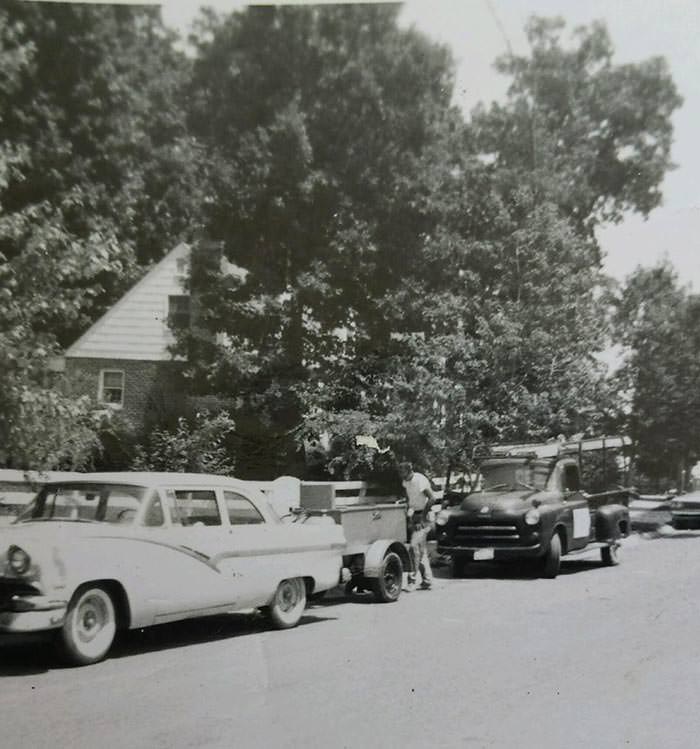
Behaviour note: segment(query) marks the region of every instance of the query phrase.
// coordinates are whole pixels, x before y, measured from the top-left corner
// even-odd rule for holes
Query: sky
[[[503,0],[406,0],[400,21],[407,26],[413,25],[431,38],[449,46],[457,64],[456,100],[468,112],[479,102],[497,100],[505,94],[508,81],[493,70],[493,61],[510,47],[517,54],[527,54],[524,26],[531,15],[562,16],[570,28],[600,19],[606,23],[616,52],[615,61],[619,63],[637,62],[659,55],[665,57],[684,104],[674,115],[675,140],[672,155],[676,168],[667,175],[663,185],[664,203],[645,219],[636,215],[628,215],[621,224],[604,228],[597,234],[604,253],[606,272],[622,281],[639,265],[650,266],[665,258],[674,265],[681,280],[700,292],[700,147],[697,141],[700,118],[700,2],[696,0]],[[163,0],[163,19],[185,34],[200,5],[196,0]],[[226,11],[244,6],[240,0],[209,0],[205,4]]]

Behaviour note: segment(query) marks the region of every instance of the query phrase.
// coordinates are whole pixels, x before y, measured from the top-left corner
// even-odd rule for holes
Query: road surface
[[[48,649],[37,645],[0,647],[0,728],[3,747],[130,747],[408,747],[628,747],[652,749],[695,746],[700,743],[700,669],[698,612],[700,597],[700,534],[678,533],[652,540],[634,536],[626,542],[621,567],[603,569],[593,556],[566,563],[558,580],[532,579],[495,566],[478,566],[469,578],[452,580],[445,571],[433,591],[404,594],[396,604],[379,605],[335,597],[311,607],[296,630],[269,631],[254,616],[236,615],[152,628],[124,636],[107,662],[74,670],[57,667]]]

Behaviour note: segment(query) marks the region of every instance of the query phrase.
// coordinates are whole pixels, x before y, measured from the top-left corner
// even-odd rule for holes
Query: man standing
[[[427,536],[430,528],[428,518],[429,509],[437,501],[433,493],[429,479],[424,475],[414,471],[411,463],[404,462],[399,464],[398,468],[408,503],[409,540],[415,568],[416,564],[421,575],[421,589],[426,590],[430,589],[432,584],[432,574],[427,549]],[[416,583],[415,574],[409,574],[408,581],[410,586]]]

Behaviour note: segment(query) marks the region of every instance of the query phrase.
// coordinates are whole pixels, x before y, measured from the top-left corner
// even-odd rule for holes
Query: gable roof
[[[174,337],[168,325],[168,296],[185,294],[182,282],[184,275],[181,262],[189,260],[190,246],[183,243],[175,247],[160,261],[76,341],[65,352],[65,358],[95,358],[158,361],[173,360],[169,348],[174,342]]]

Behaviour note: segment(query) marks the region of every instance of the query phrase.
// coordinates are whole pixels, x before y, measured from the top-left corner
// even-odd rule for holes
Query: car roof
[[[152,472],[94,472],[92,473],[83,473],[60,479],[54,479],[44,483],[49,484],[82,483],[116,483],[143,486],[174,486],[181,487],[192,486],[235,487],[256,488],[256,482],[251,482],[220,475],[200,473]]]

